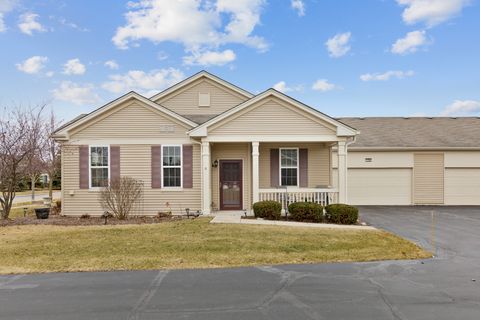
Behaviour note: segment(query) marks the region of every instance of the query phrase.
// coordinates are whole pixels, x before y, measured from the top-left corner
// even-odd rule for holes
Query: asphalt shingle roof
[[[337,120],[355,128],[361,132],[357,137],[357,141],[349,147],[352,148],[480,148],[480,117],[460,117],[456,118],[442,117],[427,118],[425,117],[413,117],[409,118],[395,117],[366,117],[364,118],[338,118]]]

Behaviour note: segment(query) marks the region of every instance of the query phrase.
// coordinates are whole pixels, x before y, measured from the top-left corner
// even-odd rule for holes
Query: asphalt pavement
[[[0,319],[197,319],[283,319],[287,320],[308,319],[480,319],[480,209],[475,207],[363,207],[361,211],[362,219],[374,225],[405,237],[436,253],[435,259],[408,261],[388,261],[360,263],[268,266],[228,269],[114,272],[96,273],[65,273],[0,276]]]

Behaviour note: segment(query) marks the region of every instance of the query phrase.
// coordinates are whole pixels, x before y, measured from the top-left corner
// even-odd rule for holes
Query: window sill
[[[163,187],[159,190],[163,191],[170,192],[179,192],[185,190],[181,187]]]

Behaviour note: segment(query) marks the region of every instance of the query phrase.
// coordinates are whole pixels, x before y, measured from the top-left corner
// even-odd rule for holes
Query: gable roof
[[[356,129],[341,122],[321,112],[298,101],[291,97],[272,88],[271,88],[263,92],[236,106],[222,113],[203,123],[197,127],[190,130],[189,132],[190,136],[205,136],[207,133],[207,128],[212,125],[219,122],[256,103],[262,100],[273,96],[294,106],[306,112],[311,115],[332,125],[337,128],[337,135],[342,136],[354,136],[359,133]]]
[[[68,132],[77,127],[100,115],[129,100],[135,99],[147,105],[160,112],[165,114],[190,127],[196,127],[198,124],[158,104],[135,92],[133,91],[128,93],[93,111],[88,114],[78,117],[74,119],[58,129],[54,132],[53,137],[58,139],[62,139],[68,138]]]
[[[367,117],[365,118],[339,118],[339,120],[360,130],[361,134],[356,138],[356,142],[349,147],[349,149],[433,149],[480,149],[480,117],[460,117],[456,118],[440,117],[413,117],[409,118],[395,117]]]
[[[157,101],[162,98],[198,80],[198,79],[205,78],[222,85],[234,91],[247,98],[251,98],[255,95],[235,85],[212,74],[204,70],[203,70],[185,79],[174,85],[155,95],[149,99],[153,101]]]

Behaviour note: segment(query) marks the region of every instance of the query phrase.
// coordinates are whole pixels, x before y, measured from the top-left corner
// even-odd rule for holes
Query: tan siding
[[[151,189],[151,154],[151,145],[120,145],[120,150],[121,176],[131,176],[144,182],[144,199],[140,211],[135,214],[145,214],[152,215],[166,210],[166,203],[169,202],[173,213],[184,213],[184,208],[189,208],[194,211],[201,209],[200,168],[200,147],[194,144],[193,155],[193,188],[180,191],[168,191],[165,189]],[[79,189],[79,169],[78,165],[79,157],[78,146],[71,146],[67,145],[62,148],[62,160],[64,164],[64,171],[63,198],[64,214],[71,215],[80,215],[84,214],[99,215],[104,213],[98,201],[98,191]],[[69,193],[73,191],[73,196]]]
[[[444,204],[444,157],[443,153],[416,153],[414,156],[414,204]]]
[[[151,107],[142,105],[141,101],[127,103],[114,109],[106,115],[100,118],[94,123],[87,124],[78,129],[71,135],[71,139],[90,139],[129,138],[167,138],[175,136],[186,137],[187,128],[165,115],[152,109]],[[165,132],[165,126],[173,127],[173,132]]]
[[[314,188],[318,186],[326,186],[330,185],[330,149],[322,144],[308,143],[260,143],[259,151],[260,153],[259,159],[260,179],[259,177],[260,188],[270,188],[270,149],[275,148],[289,147],[302,148],[308,148],[308,188]]]
[[[227,119],[209,128],[209,135],[273,135],[277,134],[286,135],[330,135],[335,134],[335,130],[325,123],[321,123],[304,112],[299,110],[282,102],[277,99],[269,99],[251,107],[244,111],[240,112],[232,118]]]
[[[447,168],[445,172],[445,205],[480,205],[480,168]]]
[[[407,168],[395,169],[378,168],[376,169],[348,169],[348,203],[354,205],[409,205],[412,203],[411,198],[412,170]]]
[[[348,164],[349,168],[413,168],[413,152],[362,152],[348,151]],[[370,162],[366,162],[364,158],[370,158],[373,160]]]
[[[156,102],[168,108],[177,113],[185,115],[212,114],[219,114],[239,104],[247,99],[234,91],[206,79],[202,79],[178,92],[176,92],[164,97]],[[210,93],[210,107],[199,107],[198,104],[199,93]]]
[[[445,153],[445,168],[480,168],[480,151],[450,151]]]
[[[243,160],[243,201],[245,209],[250,209],[251,205],[251,161],[249,145],[248,143],[216,143],[212,145],[211,156],[212,161],[226,159],[239,159]],[[218,210],[220,205],[219,190],[219,167],[215,168],[211,168],[212,186],[212,201],[214,210]]]

